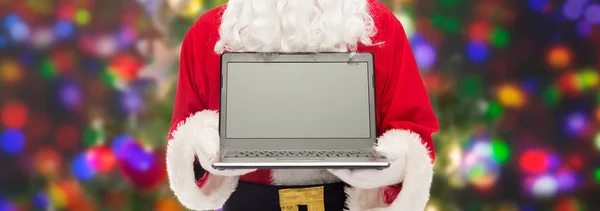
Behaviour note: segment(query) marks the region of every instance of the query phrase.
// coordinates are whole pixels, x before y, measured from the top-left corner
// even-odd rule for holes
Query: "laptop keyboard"
[[[315,151],[312,150],[308,151],[228,151],[225,157],[242,157],[240,158],[249,157],[253,158],[270,157],[374,157],[373,153],[369,151]]]

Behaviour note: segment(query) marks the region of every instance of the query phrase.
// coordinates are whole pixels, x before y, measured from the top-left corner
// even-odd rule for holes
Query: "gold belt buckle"
[[[319,186],[317,187],[303,188],[299,188],[283,189],[279,190],[280,206],[282,211],[299,211],[299,205],[303,205],[307,206],[307,211],[325,211],[324,200],[324,186]]]

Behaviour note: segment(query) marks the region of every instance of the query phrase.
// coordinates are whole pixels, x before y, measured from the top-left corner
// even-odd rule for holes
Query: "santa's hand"
[[[196,143],[195,146],[196,155],[203,169],[210,173],[214,175],[227,176],[239,176],[256,171],[258,169],[236,169],[218,170],[213,168],[212,164],[219,161],[220,157],[219,155],[220,147],[220,138],[217,125],[209,126],[212,124],[208,124],[210,125],[199,130],[197,135],[201,138],[200,139],[199,143]]]
[[[346,183],[354,187],[365,189],[377,188],[402,183],[405,172],[407,151],[409,143],[402,140],[398,140],[387,137],[385,134],[377,140],[379,141],[374,147],[375,152],[380,155],[387,158],[392,163],[388,168],[380,170],[376,169],[329,169],[330,172]]]

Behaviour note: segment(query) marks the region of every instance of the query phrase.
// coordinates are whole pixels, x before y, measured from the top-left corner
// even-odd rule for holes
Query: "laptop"
[[[212,165],[216,169],[255,169],[300,168],[387,168],[390,164],[387,159],[374,153],[372,147],[376,140],[376,129],[373,56],[369,53],[224,53],[221,57],[221,94],[219,131],[220,135],[220,160]]]

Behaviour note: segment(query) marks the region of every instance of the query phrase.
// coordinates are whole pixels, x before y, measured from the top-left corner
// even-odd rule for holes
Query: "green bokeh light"
[[[491,44],[495,47],[502,48],[507,47],[510,42],[510,36],[508,32],[504,29],[500,28],[496,28],[492,31],[490,39]]]
[[[481,78],[476,76],[469,76],[463,81],[459,84],[458,90],[461,95],[462,96],[466,96],[471,97],[478,96],[483,93],[482,92],[483,88],[482,89],[483,85]]]
[[[108,68],[103,71],[102,76],[103,79],[106,84],[111,87],[114,88],[116,87],[117,76],[109,69],[111,68]]]
[[[504,142],[499,140],[495,140],[491,142],[492,150],[492,156],[493,160],[499,163],[504,163],[509,159],[510,155],[510,149],[508,145]]]
[[[503,111],[504,110],[502,106],[502,105],[497,102],[490,102],[488,106],[487,115],[488,117],[492,119],[496,119],[503,115]]]
[[[88,127],[84,132],[83,135],[83,139],[86,146],[95,146],[103,144],[104,140],[104,133],[101,129],[92,127]]]
[[[456,19],[451,17],[444,16],[439,14],[434,14],[431,18],[432,23],[440,29],[447,32],[454,33],[458,33],[462,32],[463,24]]]
[[[560,100],[561,96],[561,94],[557,86],[550,86],[544,91],[543,98],[545,104],[552,107],[557,105]]]
[[[49,59],[46,59],[41,62],[39,67],[40,69],[42,78],[49,80],[57,77],[57,70],[55,65],[53,61]]]

